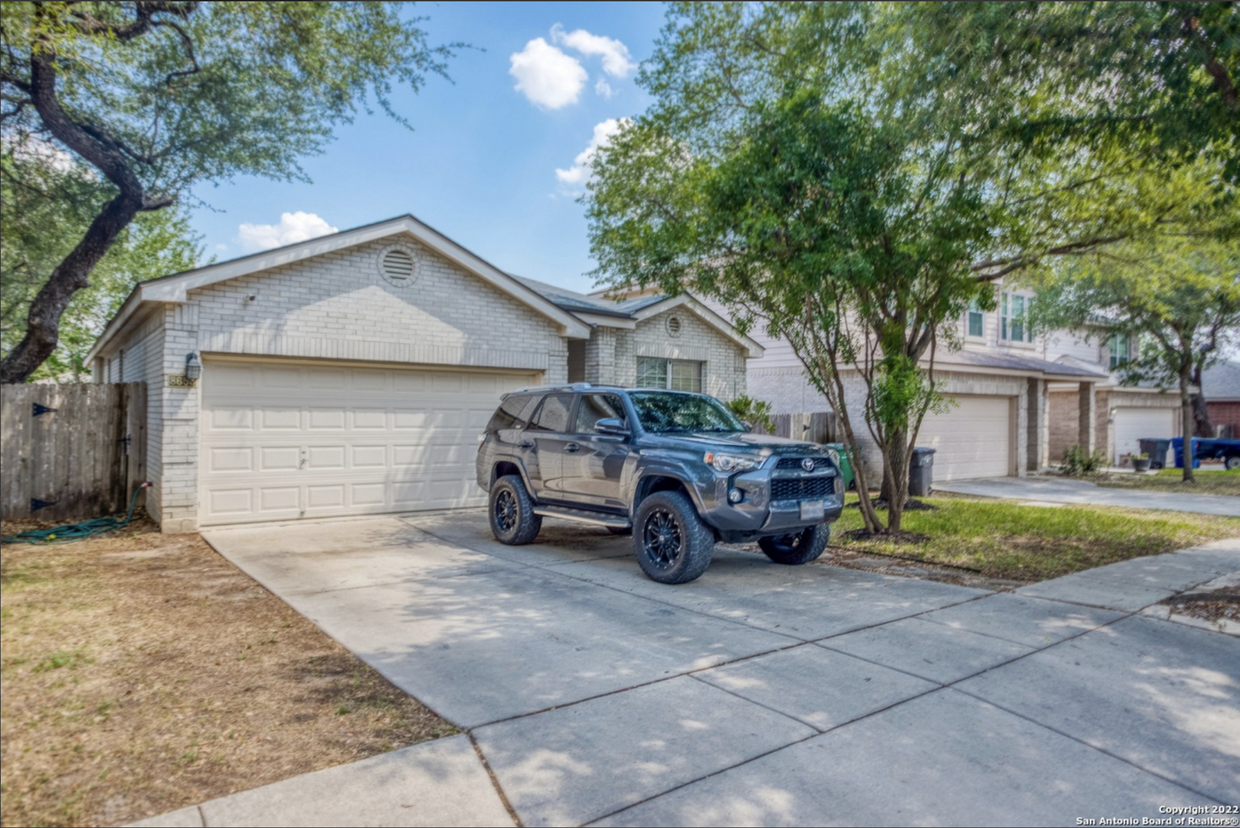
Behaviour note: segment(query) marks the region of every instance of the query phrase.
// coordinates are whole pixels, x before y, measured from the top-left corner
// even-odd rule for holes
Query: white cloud
[[[557,168],[555,172],[557,179],[563,184],[579,190],[591,176],[590,165],[594,156],[600,148],[605,147],[621,128],[629,123],[629,119],[609,119],[594,126],[592,138],[586,148],[575,157],[573,166],[566,170]]]
[[[316,214],[298,211],[294,213],[282,213],[279,224],[254,224],[244,223],[239,226],[237,240],[247,253],[257,252],[296,243],[332,233],[338,232],[338,228],[332,226]]]
[[[552,26],[551,35],[553,41],[588,56],[602,56],[603,71],[614,77],[624,78],[636,70],[637,65],[632,59],[628,49],[621,41],[603,36],[593,34],[583,29],[578,29],[567,33],[559,23]]]
[[[36,162],[55,172],[64,174],[74,172],[93,178],[98,178],[93,170],[77,164],[74,156],[44,138],[24,131],[15,130],[0,136],[0,143],[5,151],[11,151],[17,160],[27,162]]]
[[[522,93],[537,106],[548,109],[558,109],[576,102],[589,75],[578,60],[566,54],[540,37],[529,41],[523,50],[510,55],[510,73],[517,81],[514,88]]]
[[[600,95],[608,99],[612,98],[613,91],[611,87],[604,78],[600,77],[595,84],[595,92]]]

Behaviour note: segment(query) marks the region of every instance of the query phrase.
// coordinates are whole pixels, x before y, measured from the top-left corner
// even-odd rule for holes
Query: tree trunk
[[[900,531],[902,522],[902,514],[908,499],[908,433],[904,430],[892,430],[888,435],[888,444],[884,452],[885,471],[884,479],[890,478],[891,490],[887,501],[888,511],[887,531],[892,533]]]
[[[133,220],[142,205],[142,200],[120,194],[107,203],[78,244],[53,272],[31,303],[25,335],[15,348],[0,363],[0,384],[23,383],[52,354],[59,341],[59,326],[61,317],[76,292],[89,286],[89,274],[115,241],[120,232]]]
[[[1192,384],[1199,390],[1191,396],[1195,436],[1210,439],[1214,437],[1214,430],[1209,418],[1207,404],[1202,383],[1202,372],[1200,364],[1196,364],[1193,368],[1191,379]]]
[[[1182,481],[1187,482],[1195,482],[1192,465],[1192,447],[1193,425],[1194,421],[1192,404],[1189,391],[1191,365],[1186,361],[1182,366],[1179,375],[1180,395],[1181,401],[1183,445],[1182,450],[1183,468]]]

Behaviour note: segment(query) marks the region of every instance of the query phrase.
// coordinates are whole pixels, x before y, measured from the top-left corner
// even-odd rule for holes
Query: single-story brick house
[[[745,393],[746,360],[760,356],[763,348],[688,295],[619,303],[594,299],[506,273],[409,215],[139,284],[106,327],[88,357],[96,382],[146,381],[148,388],[148,511],[166,532],[183,532],[214,525],[478,506],[486,501],[473,479],[477,440],[503,393],[525,386],[576,381],[705,390],[727,400]],[[200,364],[200,379],[187,380]]]

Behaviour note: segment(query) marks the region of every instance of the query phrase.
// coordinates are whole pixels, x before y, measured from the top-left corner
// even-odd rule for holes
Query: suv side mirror
[[[622,420],[615,418],[605,418],[597,421],[594,426],[594,431],[599,434],[619,436],[629,436],[629,430]]]

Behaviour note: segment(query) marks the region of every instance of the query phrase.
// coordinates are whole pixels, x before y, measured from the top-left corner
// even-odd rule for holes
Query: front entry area
[[[308,362],[206,358],[202,376],[202,409],[200,439],[200,524],[212,525],[415,511],[483,505],[487,494],[476,486],[474,464],[478,440],[503,393],[539,382],[539,374],[529,372],[356,365]]]

